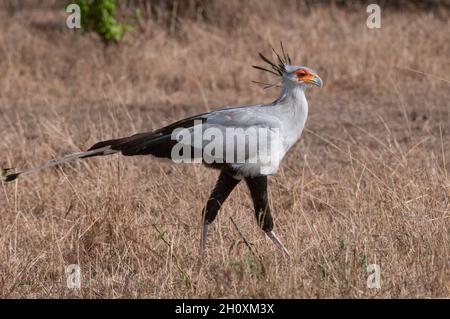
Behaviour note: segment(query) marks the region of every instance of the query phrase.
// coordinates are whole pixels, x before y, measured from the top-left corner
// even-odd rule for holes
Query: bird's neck
[[[308,108],[307,101],[305,95],[305,87],[298,84],[288,79],[283,79],[282,87],[280,95],[281,96],[277,99],[277,103],[293,108],[297,111],[300,111],[307,114]]]
[[[277,109],[277,113],[280,118],[282,118],[284,125],[284,130],[289,133],[289,142],[288,140],[289,148],[300,137],[308,115],[308,104],[305,95],[305,88],[288,79],[284,79],[280,96],[275,103]]]

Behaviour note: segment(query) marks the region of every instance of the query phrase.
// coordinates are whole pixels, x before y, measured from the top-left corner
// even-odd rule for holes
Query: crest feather
[[[287,73],[286,66],[291,65],[292,62],[290,56],[285,52],[283,44],[280,40],[281,56],[272,46],[272,51],[276,56],[278,60],[278,64],[274,63],[261,53],[259,53],[260,58],[272,68],[272,70],[259,66],[252,66],[255,68],[262,71],[270,73],[279,77],[281,77],[285,74]]]

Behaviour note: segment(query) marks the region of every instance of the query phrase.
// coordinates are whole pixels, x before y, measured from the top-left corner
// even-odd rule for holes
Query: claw
[[[268,231],[270,232],[266,232],[266,234],[272,241],[276,246],[279,249],[283,252],[286,257],[290,258],[290,254],[286,247],[284,246],[278,237],[273,231]]]

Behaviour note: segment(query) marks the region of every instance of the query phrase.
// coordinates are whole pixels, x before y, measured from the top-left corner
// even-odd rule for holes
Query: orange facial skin
[[[304,82],[308,82],[309,80],[313,79],[315,75],[308,71],[309,70],[304,69],[300,69],[296,71],[295,70],[295,75],[296,75],[298,79]]]
[[[315,86],[322,87],[323,85],[322,79],[313,71],[307,68],[301,68],[295,71],[295,77],[296,75],[298,81],[304,83],[310,84]]]

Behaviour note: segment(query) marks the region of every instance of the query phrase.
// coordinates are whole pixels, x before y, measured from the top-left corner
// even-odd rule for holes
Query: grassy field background
[[[229,105],[272,101],[278,94],[276,89],[264,91],[250,80],[269,80],[268,76],[250,67],[258,62],[257,51],[270,55],[270,47],[282,40],[296,63],[316,69],[324,81],[324,88],[308,91],[310,110],[305,133],[283,162],[280,172],[269,180],[275,228],[293,256],[288,262],[257,227],[247,189],[241,184],[225,204],[211,231],[205,260],[200,272],[197,263],[202,209],[218,174],[199,165],[176,165],[148,157],[127,158],[119,156],[88,160],[27,176],[11,184],[0,183],[0,295],[4,298],[74,297],[79,298],[167,298],[190,297],[220,298],[415,297],[450,297],[450,23],[448,7],[382,7],[382,29],[367,29],[365,5],[342,6],[337,4],[308,5],[300,1],[212,1],[201,18],[180,14],[143,19],[133,32],[127,33],[121,44],[105,47],[96,35],[66,29],[63,2],[9,1],[0,6],[0,166],[25,168],[71,152],[84,150],[97,141],[151,130],[187,116]],[[67,289],[65,269],[70,264],[81,265],[81,290]],[[381,289],[368,289],[366,266],[375,263],[381,266]],[[249,250],[229,218],[235,221],[244,237],[252,244],[254,254]]]

